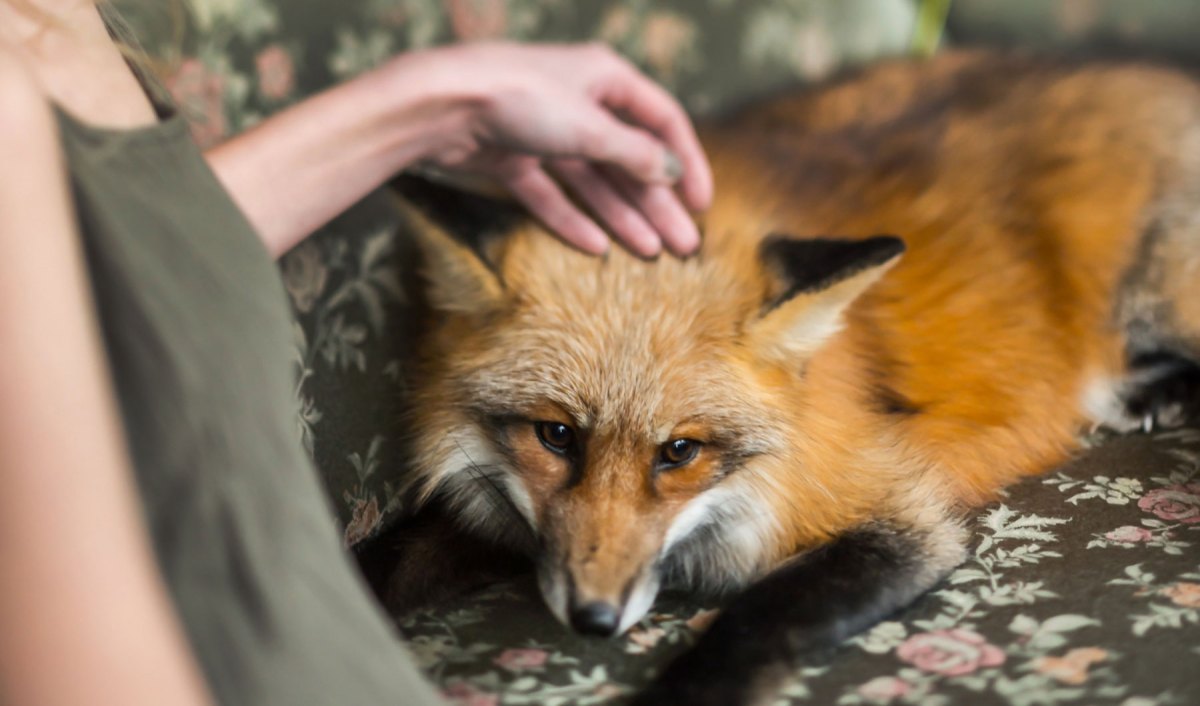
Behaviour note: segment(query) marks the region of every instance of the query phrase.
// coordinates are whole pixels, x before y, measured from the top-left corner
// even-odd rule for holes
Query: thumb
[[[596,128],[581,145],[582,157],[592,161],[602,162],[616,167],[637,181],[649,184],[672,184],[682,176],[681,162],[661,141],[648,132],[623,122],[604,110],[598,109],[592,121]]]

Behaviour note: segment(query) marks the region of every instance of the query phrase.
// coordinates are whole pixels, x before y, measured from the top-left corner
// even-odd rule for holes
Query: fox
[[[1183,70],[1144,62],[1045,58],[1022,54],[963,50],[924,60],[896,60],[752,104],[699,130],[715,179],[715,202],[697,220],[703,243],[694,257],[643,259],[617,247],[601,258],[575,251],[514,205],[413,177],[398,178],[395,191],[420,250],[425,321],[409,378],[408,483],[417,502],[440,508],[457,531],[530,558],[548,612],[576,632],[617,636],[642,619],[664,586],[723,597],[723,608],[708,630],[633,701],[638,704],[752,704],[768,699],[790,667],[897,612],[934,587],[967,557],[966,514],[1023,477],[1051,470],[1080,449],[1080,430],[1099,424],[1124,432],[1181,422],[1197,402],[1200,355],[1200,82]],[[400,594],[433,556],[457,554],[445,543],[387,578]]]

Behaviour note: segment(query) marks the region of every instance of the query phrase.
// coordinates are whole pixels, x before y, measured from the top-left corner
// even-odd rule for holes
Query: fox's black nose
[[[571,612],[570,617],[571,626],[579,633],[607,637],[613,635],[618,627],[619,615],[617,609],[612,605],[601,602],[592,602],[583,605],[574,607]]]

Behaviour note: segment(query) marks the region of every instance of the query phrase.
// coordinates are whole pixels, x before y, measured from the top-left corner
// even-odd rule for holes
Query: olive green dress
[[[95,302],[147,522],[161,571],[212,691],[220,704],[288,705],[432,704],[438,701],[365,588],[342,547],[312,463],[298,440],[293,371],[290,364],[291,322],[279,273],[254,231],[216,179],[191,139],[186,122],[152,88],[162,122],[139,129],[117,131],[89,126],[61,110],[57,111]]]

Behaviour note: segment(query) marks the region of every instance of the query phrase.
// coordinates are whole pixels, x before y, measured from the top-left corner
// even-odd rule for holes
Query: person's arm
[[[527,45],[499,43],[455,46],[403,55],[375,70],[291,108],[206,153],[212,167],[261,235],[270,252],[279,255],[401,169],[420,162],[494,178],[553,230],[584,250],[603,253],[609,240],[592,215],[638,254],[655,255],[664,244],[679,255],[692,252],[700,240],[688,209],[702,210],[711,199],[712,183],[707,162],[688,118],[674,98],[604,46]],[[590,214],[563,193],[562,183]]]
[[[114,399],[91,306],[53,114],[26,69],[0,45],[0,397],[0,639],[0,703],[29,705],[105,703],[194,706],[210,702],[153,561],[116,415]]]

